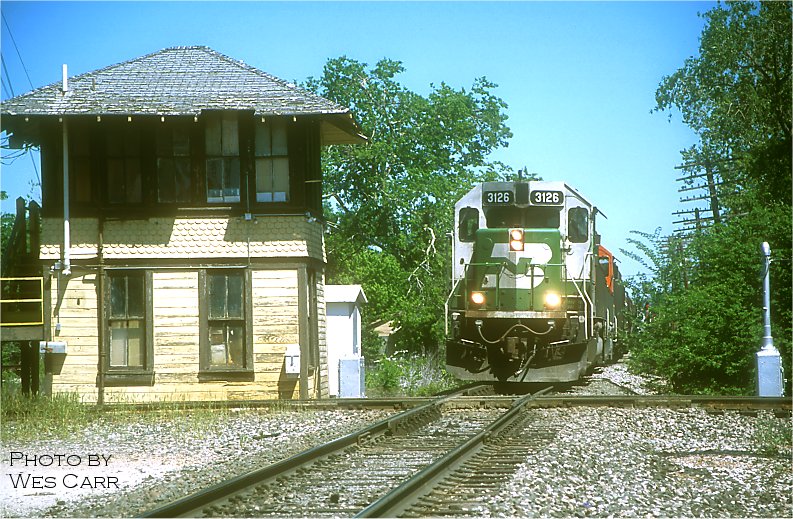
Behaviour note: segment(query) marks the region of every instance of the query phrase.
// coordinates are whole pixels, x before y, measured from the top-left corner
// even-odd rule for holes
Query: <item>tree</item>
[[[663,79],[656,93],[657,110],[679,109],[685,123],[698,133],[702,143],[684,152],[685,163],[713,164],[731,192],[724,193],[725,203],[744,210],[757,202],[791,204],[791,27],[791,2],[752,2],[740,1],[717,6],[703,15],[706,22],[700,41],[699,56],[688,58],[679,70]]]
[[[362,283],[370,299],[368,320],[393,319],[401,325],[405,349],[434,349],[441,341],[443,333],[443,302],[447,294],[450,267],[448,242],[445,236],[452,226],[454,202],[475,183],[488,179],[500,178],[510,170],[503,164],[489,160],[489,154],[498,147],[507,146],[511,133],[506,124],[505,103],[492,92],[498,86],[483,78],[476,79],[470,89],[456,89],[444,83],[430,86],[430,94],[422,96],[402,86],[396,77],[405,70],[400,61],[382,59],[373,67],[346,57],[329,59],[320,78],[309,78],[306,86],[314,92],[351,108],[368,140],[367,144],[355,146],[330,146],[323,153],[324,192],[326,214],[331,224],[327,239],[328,281]]]
[[[726,210],[726,219],[690,237],[665,256],[657,244],[641,250],[650,258],[661,258],[652,283],[636,284],[653,298],[652,319],[642,324],[634,339],[634,361],[638,368],[664,375],[678,392],[722,392],[750,394],[754,392],[754,354],[762,343],[760,243],[769,241],[775,259],[771,266],[773,335],[789,374],[791,343],[791,72],[791,2],[731,2],[704,13],[706,24],[701,37],[699,56],[687,59],[682,68],[662,80],[656,93],[657,111],[677,108],[688,125],[697,132],[701,143],[681,153],[688,168],[709,167],[721,177],[720,203]]]

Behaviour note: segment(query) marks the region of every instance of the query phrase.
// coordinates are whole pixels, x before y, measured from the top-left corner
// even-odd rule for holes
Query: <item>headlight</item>
[[[551,292],[546,293],[544,298],[546,307],[551,308],[558,308],[561,303],[561,298],[558,293]]]
[[[485,295],[481,292],[472,292],[470,298],[472,303],[473,303],[477,305],[482,305],[485,301]]]
[[[515,228],[517,229],[509,229],[510,251],[524,251],[524,230]]]

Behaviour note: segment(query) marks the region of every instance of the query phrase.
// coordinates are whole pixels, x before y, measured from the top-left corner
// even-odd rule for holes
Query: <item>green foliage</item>
[[[495,149],[506,144],[511,134],[506,125],[505,103],[492,93],[497,86],[483,78],[476,79],[470,89],[456,89],[444,83],[430,86],[430,93],[424,97],[400,85],[397,76],[405,70],[401,62],[383,59],[372,67],[346,57],[328,60],[321,77],[308,79],[307,87],[321,95],[351,108],[369,142],[355,146],[330,146],[323,153],[325,213],[332,225],[326,241],[329,283],[362,283],[370,302],[365,312],[366,321],[393,320],[403,329],[400,347],[414,351],[434,351],[441,342],[443,334],[443,305],[448,289],[450,255],[445,235],[452,227],[454,202],[474,184],[483,180],[500,178],[509,171],[502,163],[488,161],[488,155]]]
[[[687,59],[681,69],[663,79],[656,94],[657,110],[676,108],[682,113],[683,121],[698,133],[702,143],[684,152],[684,163],[710,163],[725,181],[727,204],[742,210],[757,203],[780,202],[791,205],[791,35],[793,31],[790,2],[750,2],[740,1],[718,6],[704,14],[706,25],[700,40],[699,56]]]
[[[455,379],[446,372],[438,355],[417,355],[402,351],[388,357],[384,356],[367,368],[366,384],[368,396],[429,396],[457,386]]]
[[[106,407],[100,412],[94,403],[83,403],[77,393],[58,393],[51,397],[22,395],[16,381],[4,379],[2,391],[2,421],[0,426],[4,441],[29,441],[33,440],[71,438],[78,436],[92,425],[109,428],[116,424],[166,425],[176,437],[188,441],[194,438],[210,438],[218,435],[224,426],[224,419],[241,409],[232,410],[226,405],[209,402],[198,405],[177,401],[154,404],[150,409],[134,407],[135,402],[114,402],[113,407]],[[275,405],[271,410],[280,412]]]
[[[772,328],[776,346],[781,353],[786,372],[790,374],[791,338],[791,295],[790,244],[791,228],[788,208],[780,204],[773,207],[760,207],[726,225],[715,226],[706,233],[693,236],[683,255],[677,247],[661,248],[657,242],[653,251],[657,273],[652,281],[640,276],[631,280],[635,301],[639,306],[650,302],[650,318],[638,322],[631,340],[632,361],[639,370],[655,373],[667,379],[674,390],[683,393],[708,393],[753,394],[755,387],[754,353],[760,348],[762,334],[762,291],[760,242],[769,241],[776,261],[771,268],[772,306]]]
[[[0,254],[4,254],[5,251],[12,234],[15,220],[15,215],[12,213],[2,213],[0,216]]]
[[[770,272],[771,286],[772,332],[786,369],[790,373],[791,339],[791,123],[791,2],[730,2],[705,12],[706,27],[702,33],[699,56],[687,59],[682,69],[663,79],[656,94],[657,110],[678,109],[700,138],[700,144],[682,152],[685,168],[690,174],[710,170],[722,183],[717,194],[725,217],[710,228],[692,235],[686,241],[639,233],[645,241],[632,240],[651,276],[638,276],[631,281],[635,302],[650,305],[650,311],[639,314],[631,346],[633,367],[665,377],[676,392],[753,394],[755,390],[755,354],[762,342],[762,264],[759,245],[766,240],[771,246],[774,260]]]

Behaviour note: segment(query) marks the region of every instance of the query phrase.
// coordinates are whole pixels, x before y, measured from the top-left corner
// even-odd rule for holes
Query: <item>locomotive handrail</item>
[[[587,307],[591,307],[591,301],[588,295],[584,289],[583,293],[579,288],[577,284],[577,280],[573,278],[571,280],[574,287],[581,297],[583,301],[585,306],[584,311],[587,312]],[[584,329],[585,337],[589,337],[588,330],[589,319],[585,319],[584,324]],[[581,278],[582,286],[584,281]]]
[[[448,335],[449,331],[448,324],[449,318],[448,320],[449,310],[449,303],[461,281],[466,278],[462,277],[464,278],[457,279],[454,283],[449,294],[449,295],[446,299],[444,306],[445,335],[449,336]]]

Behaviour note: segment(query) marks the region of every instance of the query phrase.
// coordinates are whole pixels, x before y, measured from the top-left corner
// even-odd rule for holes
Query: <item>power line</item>
[[[31,89],[31,91],[34,87],[26,66],[22,57],[20,51],[4,13],[0,12],[0,15],[7,30],[16,52]],[[6,61],[0,55],[0,61],[2,61],[2,67],[5,72],[7,78],[8,88],[11,92],[11,96],[15,97],[12,84],[11,79],[6,66]],[[39,188],[41,188],[41,180],[38,168],[32,153],[28,153],[31,161]],[[28,147],[24,151],[30,151]]]
[[[9,25],[4,14],[0,13],[0,15],[9,33],[9,35],[16,51],[23,69],[30,85],[31,89],[34,88],[27,69],[23,60],[20,52]]]
[[[7,87],[11,93],[11,97],[15,96],[11,79],[9,74],[4,56],[0,52],[0,61],[2,64],[2,70],[5,74]]]

